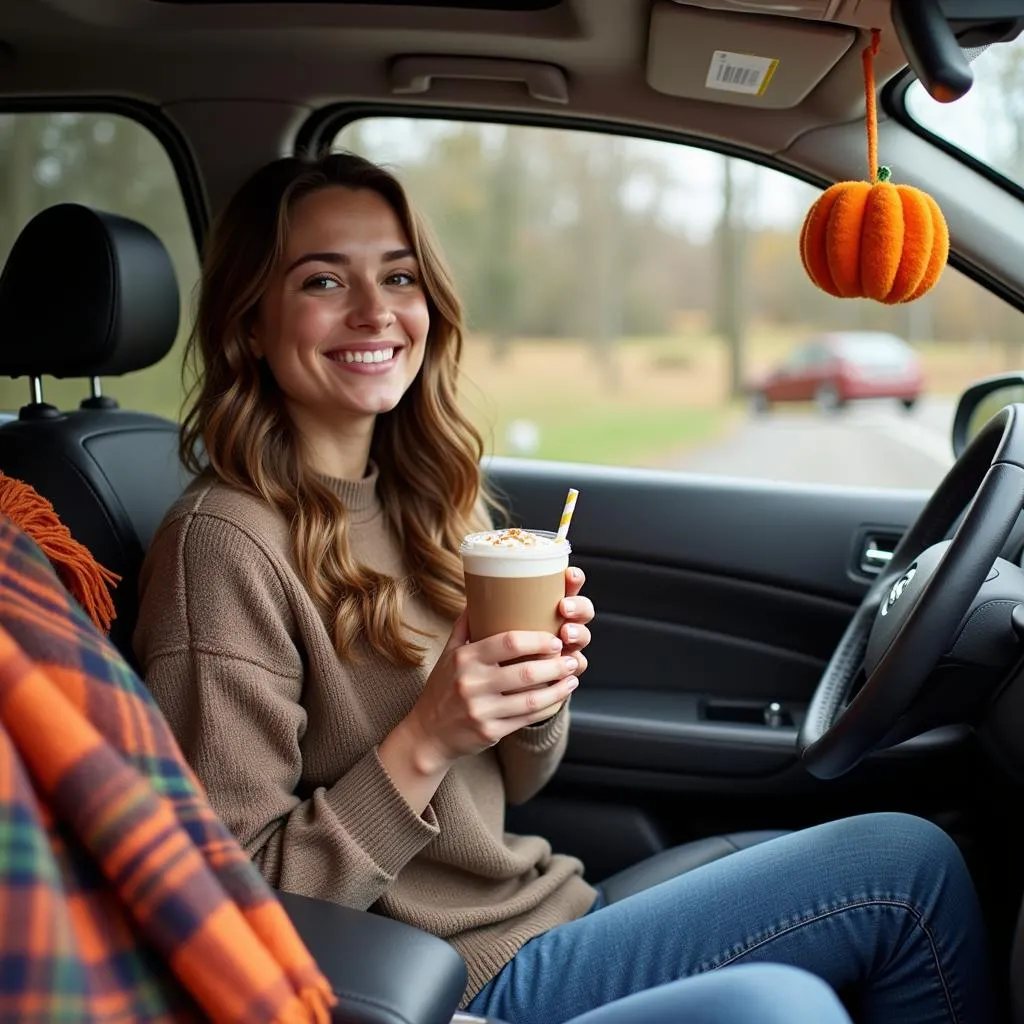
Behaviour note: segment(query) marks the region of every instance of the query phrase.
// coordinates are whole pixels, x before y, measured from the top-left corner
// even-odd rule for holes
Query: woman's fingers
[[[536,715],[536,721],[546,717],[544,713],[563,701],[577,688],[579,680],[574,676],[566,676],[546,685],[527,690],[503,694],[495,698],[493,703],[487,706],[486,713],[506,723],[508,719],[529,718]]]
[[[503,667],[496,671],[496,690],[504,694],[530,690],[536,687],[550,684],[573,675],[580,669],[579,655],[573,655],[535,659]]]
[[[575,597],[580,591],[585,581],[585,575],[582,570],[576,567],[570,567],[566,570],[565,597]]]
[[[590,644],[592,637],[588,626],[566,623],[559,632],[564,644],[563,653],[574,653],[584,648]]]
[[[576,623],[589,623],[594,617],[595,613],[593,604],[588,598],[577,595],[572,597],[567,597],[560,602],[559,611],[565,620]]]
[[[561,652],[563,644],[560,638],[550,633],[538,631],[526,631],[516,630],[498,634],[467,646],[476,660],[489,665],[497,665],[523,658],[539,658],[548,657]]]

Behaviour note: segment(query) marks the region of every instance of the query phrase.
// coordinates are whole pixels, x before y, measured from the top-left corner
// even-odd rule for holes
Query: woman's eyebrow
[[[288,266],[286,274],[290,273],[298,267],[308,262],[321,262],[340,265],[348,265],[351,261],[345,254],[336,252],[311,252],[301,256]],[[389,251],[382,254],[382,262],[391,263],[415,256],[412,249],[408,247]]]

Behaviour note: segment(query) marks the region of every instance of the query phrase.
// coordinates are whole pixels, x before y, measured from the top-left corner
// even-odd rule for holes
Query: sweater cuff
[[[341,825],[357,844],[388,876],[393,877],[430,842],[441,833],[432,805],[428,805],[422,815],[417,815],[395,786],[374,747],[325,793],[326,799]]]
[[[507,738],[523,749],[538,753],[544,752],[556,746],[568,726],[570,698],[567,698],[557,713],[546,720],[520,729]]]

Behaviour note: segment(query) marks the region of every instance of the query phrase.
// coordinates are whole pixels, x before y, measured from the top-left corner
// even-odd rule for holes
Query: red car
[[[906,342],[894,335],[881,332],[833,332],[816,337],[795,351],[776,369],[772,371],[751,390],[755,409],[765,413],[774,403],[814,401],[823,411],[835,412],[851,400],[885,398],[897,399],[908,411],[913,408],[923,389],[923,374],[919,356]]]

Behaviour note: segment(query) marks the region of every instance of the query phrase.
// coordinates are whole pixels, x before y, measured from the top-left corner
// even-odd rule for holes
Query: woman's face
[[[389,203],[375,191],[331,186],[304,196],[292,206],[283,257],[272,273],[260,303],[251,341],[256,354],[265,358],[300,432],[314,442],[372,427],[375,416],[395,408],[422,368],[429,325],[429,312],[418,265],[403,227]]]

